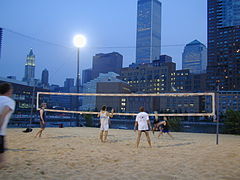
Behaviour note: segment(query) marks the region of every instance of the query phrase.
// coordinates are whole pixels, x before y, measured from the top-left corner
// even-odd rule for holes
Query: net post
[[[217,92],[215,93],[216,99],[215,100],[216,104],[215,102],[216,106],[216,111],[215,115],[216,119],[216,145],[220,144],[219,143],[219,85],[217,88]]]
[[[40,92],[37,92],[37,96],[36,105],[36,110],[40,109],[39,108],[39,96]]]

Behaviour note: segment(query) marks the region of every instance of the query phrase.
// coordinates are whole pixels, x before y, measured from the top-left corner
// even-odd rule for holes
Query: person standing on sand
[[[47,106],[46,103],[42,103],[41,106],[39,113],[40,113],[40,129],[35,136],[35,137],[39,136],[37,137],[41,137],[42,133],[44,130],[46,126],[46,111],[45,110]]]
[[[148,143],[151,148],[151,142],[150,138],[149,133],[148,131],[152,129],[148,114],[145,112],[144,111],[144,107],[140,107],[139,110],[140,112],[137,114],[134,128],[134,132],[135,132],[137,127],[138,127],[138,131],[137,144],[136,142],[137,149],[139,145],[142,132],[144,132],[147,138]]]
[[[12,95],[13,91],[12,85],[8,83],[3,83],[1,84],[0,85],[0,168],[4,166],[4,155],[5,147],[4,140],[6,135],[6,131],[7,125],[11,116],[15,109],[15,101],[9,97],[13,96]]]
[[[108,134],[109,125],[110,121],[110,117],[114,117],[113,116],[114,109],[111,110],[111,113],[108,112],[106,106],[102,106],[102,108],[97,117],[100,117],[100,138],[101,142],[106,142]]]

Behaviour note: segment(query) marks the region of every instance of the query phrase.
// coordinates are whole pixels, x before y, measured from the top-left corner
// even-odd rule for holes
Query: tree
[[[174,131],[178,132],[181,131],[181,119],[178,117],[169,117],[168,119],[169,125],[171,130]]]
[[[85,114],[84,117],[86,124],[87,127],[93,127],[93,116],[90,114]]]
[[[228,110],[228,112],[227,110],[225,114],[224,125],[224,133],[229,134],[236,134],[240,135],[240,111],[238,111]]]

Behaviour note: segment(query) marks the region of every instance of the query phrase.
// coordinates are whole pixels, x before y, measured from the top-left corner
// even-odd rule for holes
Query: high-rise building
[[[66,78],[66,80],[64,82],[64,88],[66,92],[70,92],[71,90],[74,86],[74,78]]]
[[[86,69],[82,71],[82,84],[83,84],[92,80],[92,69],[90,68],[88,69]]]
[[[193,73],[197,74],[206,72],[207,60],[207,50],[206,46],[197,40],[195,40],[185,46],[184,51],[182,55],[182,69],[189,69],[191,73]]]
[[[161,53],[161,4],[162,3],[157,0],[138,0],[137,11],[137,27],[136,48],[136,62],[137,64],[148,63],[152,62],[154,60],[159,59],[159,57]]]
[[[208,0],[208,53],[207,76],[207,85],[209,90],[216,90],[218,86],[220,90],[240,90],[240,0]]]
[[[123,81],[127,82],[130,86],[135,87],[135,90],[139,93],[160,93],[167,92],[171,91],[171,86],[170,82],[171,74],[172,72],[176,71],[176,64],[172,62],[160,63],[160,60],[154,60],[153,63],[141,64],[137,67],[133,66],[124,68],[122,68],[120,77]]]
[[[49,85],[49,81],[48,83],[49,79],[49,73],[47,69],[45,69],[42,71],[42,75],[41,82],[44,87],[48,87]]]
[[[1,53],[2,41],[2,37],[3,31],[1,27],[0,29],[0,59],[1,57]]]
[[[29,83],[34,81],[35,73],[35,55],[33,54],[33,50],[31,49],[28,55],[27,55],[25,67],[25,74],[23,80],[24,82],[28,82]]]
[[[103,54],[105,53],[95,54],[97,55],[93,56],[92,69],[92,79],[94,79],[98,77],[100,73],[103,73],[114,72],[118,74],[120,74],[120,73],[122,66],[123,60],[123,56],[120,54],[116,52],[112,52],[112,53]]]

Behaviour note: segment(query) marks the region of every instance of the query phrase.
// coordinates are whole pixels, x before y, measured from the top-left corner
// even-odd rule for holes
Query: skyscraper
[[[92,69],[90,68],[88,69],[86,69],[82,71],[82,84],[83,84],[92,80]]]
[[[103,54],[105,53],[95,54],[97,55],[93,56],[92,69],[92,79],[94,79],[98,77],[100,73],[103,73],[114,72],[118,74],[120,74],[120,73],[122,66],[123,60],[123,56],[120,54],[116,52],[112,52],[112,53]]]
[[[49,79],[49,73],[47,69],[45,69],[42,71],[42,75],[41,82],[44,87],[48,87],[49,85],[48,81]]]
[[[159,57],[161,53],[161,4],[162,3],[157,0],[138,0],[137,11],[137,27],[136,48],[136,63],[138,64],[145,63],[149,63],[153,61],[154,60],[159,59]]]
[[[184,51],[182,55],[182,69],[189,69],[191,73],[193,73],[197,74],[206,72],[207,60],[207,50],[206,46],[197,40],[195,40],[185,46]]]
[[[27,55],[25,67],[25,74],[23,80],[24,81],[30,83],[28,82],[32,82],[34,81],[35,73],[35,55],[33,54],[33,50],[31,49],[28,55]]]
[[[74,78],[66,78],[66,80],[64,82],[64,88],[66,92],[70,92],[71,90],[74,86]]]
[[[218,85],[219,85],[220,90],[240,90],[240,0],[208,0],[208,54],[207,77],[207,85],[209,90],[216,90]]]
[[[3,31],[1,27],[0,29],[0,57],[1,59],[1,55],[2,41],[2,37]]]

